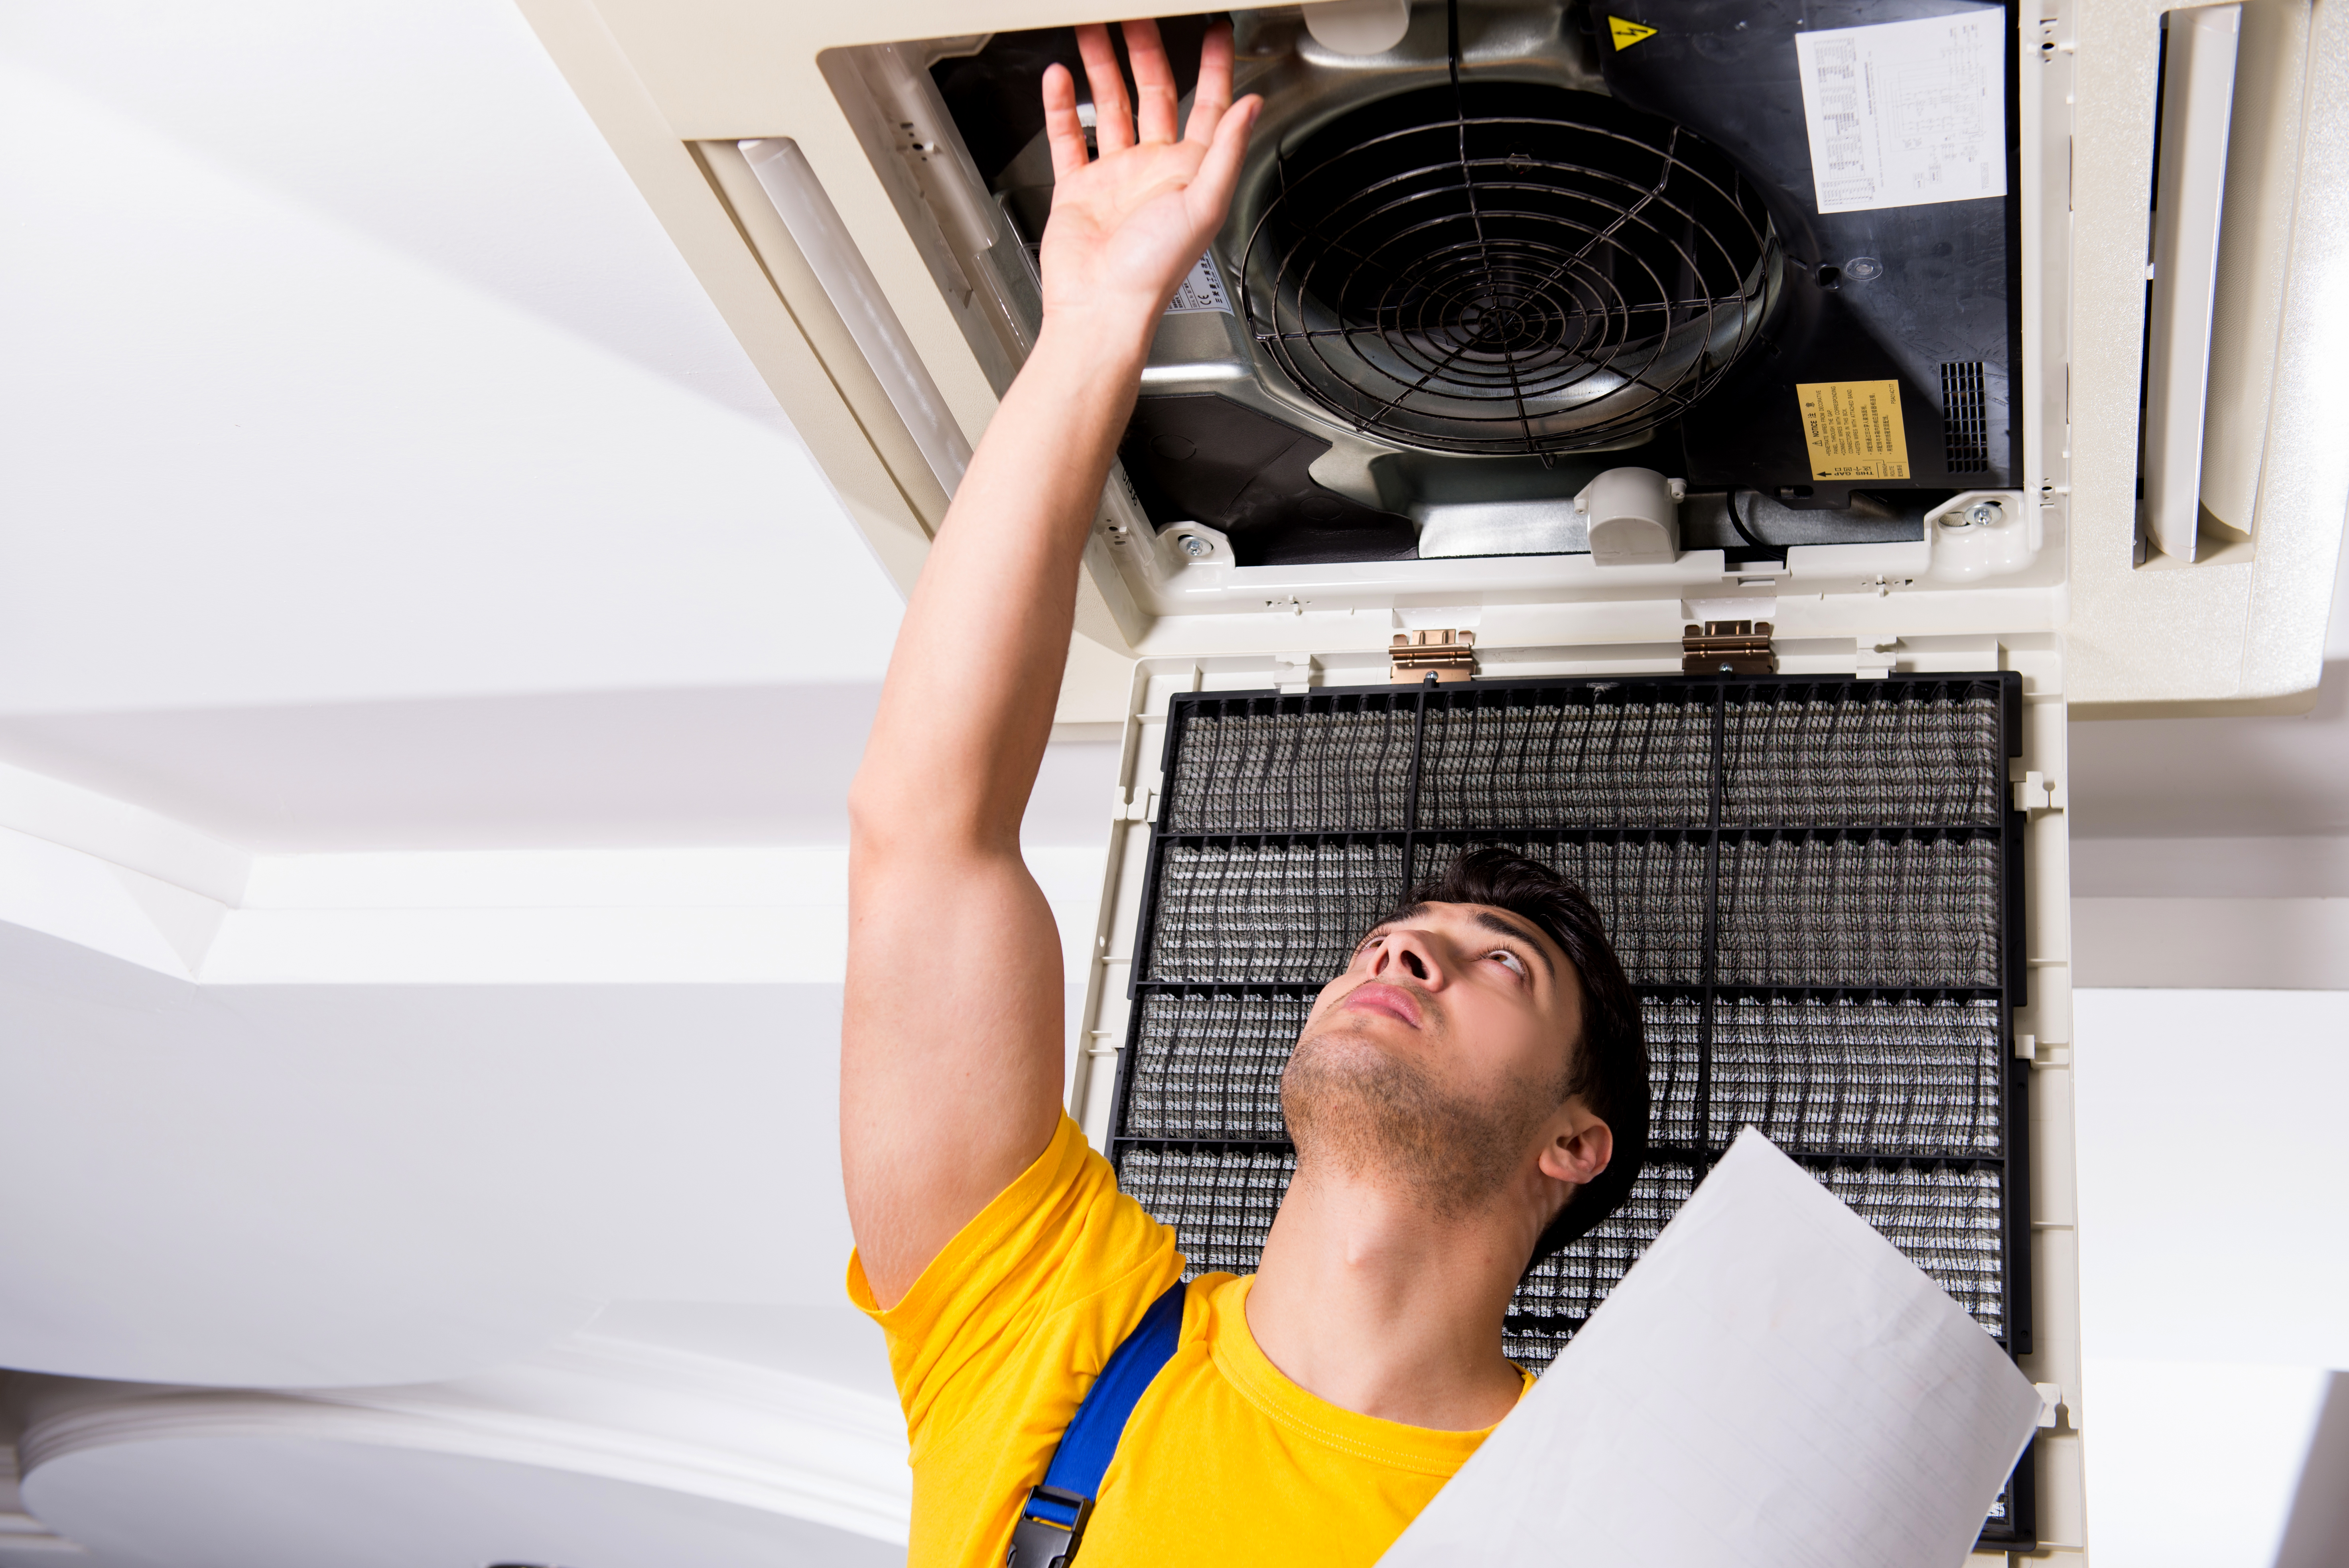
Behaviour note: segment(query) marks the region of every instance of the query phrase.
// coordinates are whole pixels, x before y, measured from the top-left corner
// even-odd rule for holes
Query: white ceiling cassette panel
[[[1938,638],[2048,634],[2063,646],[2064,693],[2080,716],[2290,708],[2313,692],[2349,483],[2349,395],[2332,370],[2349,341],[2349,263],[2329,240],[2349,218],[2338,20],[2294,0],[2201,9],[2179,30],[2147,1],[2040,0],[2017,11],[1923,0],[1810,15],[1802,51],[1792,21],[1682,3],[1615,23],[1600,7],[1472,4],[1460,7],[1460,64],[1472,117],[1519,123],[1490,154],[1555,170],[1595,134],[1615,144],[1507,239],[1523,298],[1478,306],[1450,275],[1393,262],[1413,196],[1452,92],[1443,7],[1418,5],[1392,46],[1361,56],[1321,42],[1296,9],[1241,13],[1243,87],[1268,94],[1268,112],[1234,218],[1162,329],[1143,409],[1090,553],[1082,634],[1112,655],[1377,655],[1397,628],[1473,622],[1485,662],[1569,648],[1670,668],[1682,626],[1733,600],[1773,624],[1783,657],[1857,671],[1885,653],[1905,668]],[[910,580],[971,441],[1022,356],[1038,309],[1029,250],[1049,201],[1048,177],[1007,110],[1048,57],[1037,33],[1092,15],[1071,4],[881,5],[834,11],[724,0],[525,0],[524,9],[900,582]],[[1608,546],[1640,511],[1613,486],[1593,545],[1590,482],[1619,469],[1661,475],[1648,550]],[[1906,98],[1855,116],[1834,95],[1856,72],[1910,82]],[[1605,226],[1667,171],[1666,189],[1584,256],[1561,235]],[[1936,23],[1987,16],[1918,76]],[[1339,229],[1385,259],[1339,274]],[[2179,149],[2152,203],[2157,130]],[[2179,89],[2156,103],[2167,37]]]
[[[1237,13],[1239,88],[1267,100],[1230,219],[1164,315],[1092,539],[1061,718],[1117,721],[1126,739],[1106,885],[1070,1069],[1071,1105],[1134,1189],[1188,1182],[1209,1150],[1237,1214],[1278,1199],[1286,1137],[1265,1090],[1328,932],[1392,901],[1440,846],[1501,838],[1588,882],[1640,974],[1655,1058],[1691,1066],[1695,1099],[1661,1078],[1648,1219],[1659,1218],[1737,1119],[1781,1114],[1743,1073],[1797,1036],[1824,1082],[1861,1082],[1884,1041],[1968,1082],[1964,1126],[1788,1120],[1782,1130],[1853,1205],[1951,1214],[1957,1231],[1896,1234],[2043,1385],[2046,1423],[1982,1549],[2082,1550],[2064,738],[2067,717],[2296,710],[2314,696],[2349,481],[2349,17],[2295,0],[2166,11],[2152,0],[1580,0],[1347,3]],[[1040,304],[1032,253],[1051,201],[1035,84],[1098,8],[1056,0],[907,1],[829,8],[738,0],[522,0],[524,10],[900,583],[911,583],[975,441],[1035,335]],[[1544,1360],[1628,1257],[1573,1253],[1512,1324],[1514,1353]],[[1255,1046],[1206,1114],[1179,1058],[1189,1031]],[[1223,953],[1198,934],[1232,918],[1281,932],[1279,954]],[[1594,779],[1634,729],[1676,757]],[[1244,1267],[1246,1224],[1194,1247]],[[1179,73],[1207,20],[1168,25]]]

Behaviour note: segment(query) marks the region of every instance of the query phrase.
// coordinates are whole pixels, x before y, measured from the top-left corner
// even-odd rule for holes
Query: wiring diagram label
[[[1906,480],[1910,476],[1898,379],[1876,381],[1807,383],[1796,385],[1813,479],[1819,481]]]
[[[1816,211],[1824,214],[2001,197],[2006,193],[2005,62],[2007,36],[2003,8],[1987,6],[1903,22],[1796,34],[1795,42],[1812,163]]]

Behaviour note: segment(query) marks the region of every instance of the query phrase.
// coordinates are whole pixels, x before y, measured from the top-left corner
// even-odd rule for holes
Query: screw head
[[[1195,534],[1185,534],[1179,538],[1180,547],[1185,554],[1195,559],[1206,557],[1212,553],[1213,546],[1206,539]]]
[[[1970,526],[1992,526],[2002,520],[2003,513],[2002,509],[1997,501],[1985,500],[1974,503],[1967,509],[1965,515]]]

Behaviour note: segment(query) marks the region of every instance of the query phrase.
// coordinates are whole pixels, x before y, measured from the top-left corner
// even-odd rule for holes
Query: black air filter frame
[[[1546,1365],[1736,1134],[1739,1107],[1777,1116],[1779,1077],[1796,1086],[1795,1125],[1813,1124],[1805,1078],[1838,1019],[1862,1026],[1859,1052],[1824,1068],[1839,1096],[1860,1056],[1881,1064],[1889,1020],[1916,1074],[1899,1093],[1965,1108],[1967,1140],[1899,1148],[1909,1109],[1839,1101],[1824,1113],[1838,1142],[1781,1144],[1950,1288],[2014,1357],[2031,1352],[2029,1069],[2012,1051],[2013,1010],[2026,1003],[2022,829],[2006,779],[2023,740],[2020,675],[1478,680],[1465,685],[1177,694],[1169,700],[1159,808],[1151,830],[1108,1149],[1125,1187],[1184,1234],[1194,1264],[1246,1272],[1294,1161],[1275,1102],[1279,1060],[1224,1048],[1245,1037],[1284,1056],[1304,1011],[1370,923],[1457,846],[1500,842],[1562,866],[1592,892],[1648,1013],[1654,1106],[1648,1163],[1623,1210],[1528,1273],[1504,1331],[1513,1356]],[[1848,901],[1889,888],[1895,908],[1922,884],[1969,902],[1976,939],[1942,947],[1846,919]],[[1742,921],[1748,879],[1786,875],[1790,866],[1815,924],[1795,978]],[[1981,1537],[1985,1547],[2028,1550],[2036,1537],[2032,1460],[2027,1451]],[[1900,726],[1947,709],[1973,727],[1958,753],[1899,748]],[[1226,1064],[1219,1078],[1140,1081],[1183,1052]],[[1557,715],[1543,758],[1508,749],[1543,715]],[[1306,754],[1319,743],[1319,758],[1369,789],[1333,787]],[[1774,1055],[1773,1031],[1789,1018],[1804,1056]],[[1995,1180],[1994,1237],[1982,1235],[1987,1206],[1966,1199]],[[1917,973],[1881,972],[1888,953]],[[1527,785],[1547,765],[1553,788]]]

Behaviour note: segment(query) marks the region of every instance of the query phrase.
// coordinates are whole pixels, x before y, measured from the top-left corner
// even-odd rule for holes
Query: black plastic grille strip
[[[1951,474],[1988,471],[1990,465],[1988,406],[1983,361],[1944,362],[1940,368],[1943,409],[1946,469]]]

